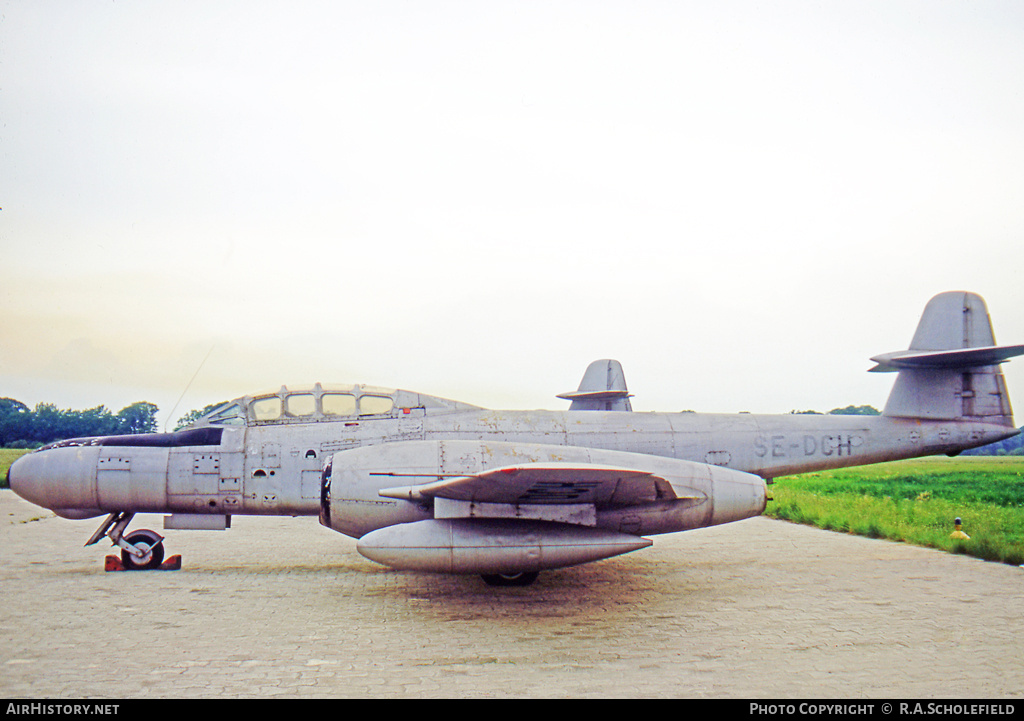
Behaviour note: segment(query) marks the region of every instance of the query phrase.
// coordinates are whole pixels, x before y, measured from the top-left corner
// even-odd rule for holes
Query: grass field
[[[9,467],[15,460],[28,452],[27,450],[10,449],[0,448],[0,487],[7,488],[6,479],[6,474]]]
[[[1024,457],[939,457],[896,462],[780,478],[769,488],[772,497],[765,515],[835,531],[905,542],[1015,565],[1024,564]],[[950,539],[956,517],[961,518],[969,540]]]
[[[910,543],[1016,565],[1024,564],[1024,457],[935,457],[779,478],[768,489],[772,497],[765,515],[830,530]],[[28,451],[0,448],[0,484],[4,481],[10,463]],[[960,517],[969,540],[950,539],[955,517]]]

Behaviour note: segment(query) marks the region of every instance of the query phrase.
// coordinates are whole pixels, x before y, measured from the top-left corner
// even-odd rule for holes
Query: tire
[[[488,574],[482,575],[483,580],[490,586],[503,587],[527,586],[533,583],[538,578],[539,572],[519,572],[521,573],[503,574]]]
[[[159,568],[164,557],[163,539],[153,531],[146,529],[141,529],[130,534],[124,538],[130,544],[149,549],[143,557],[136,557],[127,550],[123,549],[121,553],[122,563],[126,570],[146,570]]]

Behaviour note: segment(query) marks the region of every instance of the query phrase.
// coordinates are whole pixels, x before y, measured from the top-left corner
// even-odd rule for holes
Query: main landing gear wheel
[[[145,552],[141,557],[134,555],[126,549],[122,549],[121,555],[123,567],[127,570],[141,570],[156,569],[160,567],[164,557],[163,538],[153,531],[146,529],[141,529],[128,534],[124,540]]]
[[[533,583],[537,579],[539,572],[519,572],[521,573],[503,574],[486,574],[482,575],[483,580],[489,585],[494,586],[508,587],[521,586],[527,586]]]

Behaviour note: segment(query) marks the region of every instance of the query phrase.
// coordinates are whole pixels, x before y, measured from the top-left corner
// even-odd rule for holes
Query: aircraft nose
[[[30,471],[33,463],[30,453],[15,460],[7,470],[6,478],[8,487],[22,498],[38,505],[42,505],[42,495],[40,491],[38,478]]]
[[[88,458],[78,458],[77,448],[59,448],[30,453],[16,460],[10,467],[7,474],[9,487],[24,500],[49,509],[64,517],[85,518],[102,514],[97,506],[94,474],[89,469],[95,469],[95,459],[90,463]]]

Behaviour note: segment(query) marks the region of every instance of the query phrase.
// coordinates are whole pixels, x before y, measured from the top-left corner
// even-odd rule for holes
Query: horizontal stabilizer
[[[934,351],[900,351],[881,355],[871,358],[877,365],[868,372],[896,372],[902,369],[909,368],[958,369],[995,365],[1016,356],[1024,355],[1024,345],[995,346]]]
[[[563,399],[574,400],[605,400],[624,399],[631,396],[627,391],[604,390],[606,391],[579,391],[560,394],[556,397]]]

